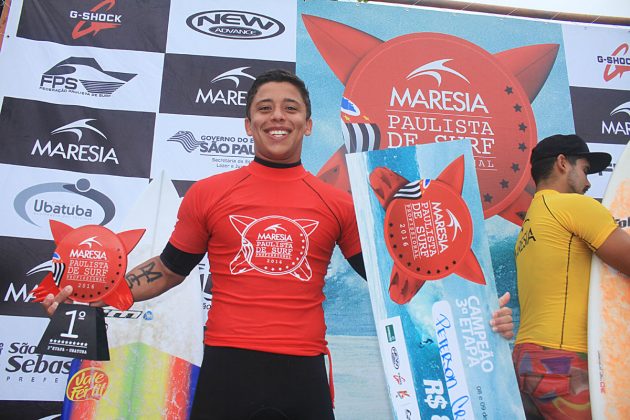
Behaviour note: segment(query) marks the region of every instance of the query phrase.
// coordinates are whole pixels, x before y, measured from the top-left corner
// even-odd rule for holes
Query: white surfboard
[[[628,374],[630,370],[630,359],[627,352],[630,347],[630,332],[627,324],[630,319],[630,278],[609,267],[595,256],[592,261],[589,296],[588,333],[588,353],[590,394],[593,419],[630,419],[630,404]],[[624,230],[630,232],[630,143],[619,159],[611,177],[602,202],[611,212],[618,223]]]
[[[202,335],[203,331],[202,301],[199,272],[196,268],[182,284],[151,300],[136,303],[127,311],[119,311],[106,308],[111,361],[105,362],[75,361],[70,372],[69,388],[81,382],[77,378],[89,376],[92,381],[101,380],[97,393],[83,393],[86,397],[79,400],[69,400],[67,396],[64,405],[65,418],[99,419],[104,418],[134,419],[139,418],[171,418],[186,419],[193,397],[199,368],[203,355]],[[181,201],[170,179],[163,174],[152,181],[127,215],[123,230],[145,228],[146,232],[138,245],[129,255],[128,267],[132,268],[161,252],[168,240],[176,220],[178,207]]]

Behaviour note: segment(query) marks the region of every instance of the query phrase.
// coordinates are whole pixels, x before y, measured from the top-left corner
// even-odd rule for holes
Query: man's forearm
[[[159,255],[148,260],[137,266],[128,272],[125,277],[135,301],[143,301],[160,295],[183,281],[185,277],[174,273],[164,266]]]

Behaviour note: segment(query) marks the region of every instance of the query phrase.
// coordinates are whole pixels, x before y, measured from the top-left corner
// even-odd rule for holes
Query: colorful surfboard
[[[200,364],[202,359],[202,324],[201,293],[199,273],[196,268],[183,284],[152,300],[135,303],[127,312],[106,308],[111,361],[106,362],[84,361],[75,360],[72,366],[64,400],[63,419],[129,419],[154,418],[187,419],[193,398]],[[160,253],[167,241],[174,225],[180,199],[170,179],[162,175],[154,180],[139,198],[126,219],[125,227],[146,228],[146,233],[136,248],[129,255],[129,267],[133,267]]]
[[[626,352],[630,344],[630,334],[628,330],[627,323],[630,318],[630,278],[601,262],[596,255],[592,260],[589,294],[588,339],[589,382],[590,386],[591,408],[594,419],[615,419],[630,418],[630,398],[628,398],[628,382],[627,373],[630,368],[630,360]],[[627,145],[616,165],[608,185],[602,202],[611,212],[620,227],[630,233],[630,145]]]
[[[484,218],[470,140],[466,140],[349,154],[347,160],[365,263],[372,306],[389,395],[395,419],[439,418],[443,419],[524,418],[508,342],[490,330],[489,322],[493,311],[498,308],[498,300],[484,224]]]

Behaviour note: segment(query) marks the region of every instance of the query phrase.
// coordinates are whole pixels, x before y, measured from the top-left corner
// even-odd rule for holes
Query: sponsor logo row
[[[246,94],[257,75],[275,67],[295,71],[294,62],[173,54],[159,55],[127,53],[111,54],[101,51],[88,51],[59,46],[50,46],[19,41],[4,47],[0,63],[0,91],[4,97],[16,97],[52,103],[80,105],[105,109],[168,113],[175,114],[243,118],[245,113]],[[14,66],[9,63],[30,63],[16,71]]]
[[[254,155],[253,139],[246,134],[242,120],[160,114],[156,115],[152,113],[96,109],[71,105],[58,105],[9,97],[5,97],[0,114],[0,138],[4,139],[0,144],[0,163],[40,168],[56,169],[91,174],[105,174],[125,177],[148,178],[165,169],[172,178],[193,181],[219,172],[240,167],[250,162]],[[89,188],[78,185],[77,190]]]
[[[211,5],[202,5],[197,2],[183,0],[176,2],[161,0],[153,1],[149,4],[145,2],[126,2],[118,0],[65,0],[43,3],[36,0],[25,0],[17,29],[17,36],[28,39],[53,42],[73,46],[94,46],[103,48],[155,52],[165,52],[169,46],[188,48],[192,45],[213,40],[240,43],[262,42],[272,46],[281,42],[291,44],[295,26],[296,14],[295,2],[279,0],[262,3],[251,1],[215,2]],[[247,49],[248,45],[240,45]]]

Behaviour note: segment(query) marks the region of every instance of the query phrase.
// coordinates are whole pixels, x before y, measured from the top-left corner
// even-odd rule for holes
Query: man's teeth
[[[269,133],[273,136],[283,136],[289,133],[285,130],[271,130]]]

